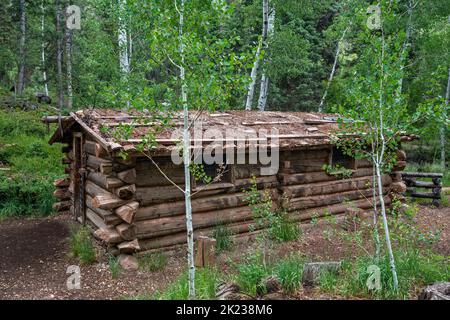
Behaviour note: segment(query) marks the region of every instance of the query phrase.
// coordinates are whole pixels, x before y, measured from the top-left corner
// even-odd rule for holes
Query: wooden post
[[[215,265],[215,252],[216,240],[205,236],[198,236],[196,244],[197,250],[196,248],[195,265],[197,267],[210,267]]]

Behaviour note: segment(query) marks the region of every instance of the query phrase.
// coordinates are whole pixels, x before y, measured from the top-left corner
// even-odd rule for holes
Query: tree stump
[[[200,268],[203,267],[210,267],[215,265],[215,252],[216,240],[205,236],[198,236],[196,243],[196,247],[195,266]]]

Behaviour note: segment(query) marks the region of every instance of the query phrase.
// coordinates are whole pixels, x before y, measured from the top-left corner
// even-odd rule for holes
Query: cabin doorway
[[[86,220],[85,199],[85,166],[83,146],[83,134],[79,132],[75,132],[73,136],[74,165],[73,171],[74,179],[74,193],[73,197],[74,205],[74,218],[84,224]]]

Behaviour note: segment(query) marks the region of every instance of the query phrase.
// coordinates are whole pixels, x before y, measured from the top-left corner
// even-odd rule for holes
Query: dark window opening
[[[346,154],[341,150],[339,148],[333,147],[331,155],[331,159],[330,163],[333,168],[335,168],[356,169],[356,165],[355,160],[354,158]]]

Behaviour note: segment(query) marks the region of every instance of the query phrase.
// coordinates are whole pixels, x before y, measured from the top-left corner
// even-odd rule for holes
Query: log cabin
[[[284,112],[229,111],[215,113],[192,113],[190,121],[200,121],[202,125],[200,138],[191,132],[191,144],[199,143],[196,150],[205,150],[207,142],[220,141],[213,154],[237,151],[231,160],[227,157],[224,164],[203,164],[204,173],[210,176],[224,168],[218,179],[213,179],[207,183],[193,179],[191,185],[194,234],[198,236],[211,236],[218,224],[225,224],[236,239],[252,236],[256,231],[252,212],[247,204],[245,190],[256,183],[257,189],[270,195],[277,210],[288,212],[293,222],[300,223],[328,215],[343,217],[356,209],[367,215],[372,206],[371,202],[373,169],[370,161],[357,159],[344,154],[332,144],[332,135],[338,131],[336,116],[316,113]],[[180,143],[172,134],[183,126],[182,115],[178,113],[170,114],[170,126],[161,127],[161,115],[106,109],[91,109],[76,112],[64,117],[44,117],[44,123],[57,123],[58,127],[49,141],[50,144],[61,143],[66,176],[54,182],[56,203],[53,208],[59,212],[68,212],[81,223],[90,226],[95,237],[114,254],[127,254],[174,248],[186,242],[185,210],[184,195],[177,186],[184,188],[184,171],[182,163],[175,164],[171,156]],[[246,134],[265,131],[271,155],[276,150],[278,157],[276,170],[262,170],[268,163],[243,163],[235,161],[239,154],[249,159],[256,150],[250,138],[242,144],[223,138],[226,131]],[[405,189],[400,172],[406,167],[406,154],[399,149],[394,173],[383,175],[385,203],[391,203],[392,192],[402,193]],[[344,177],[326,172],[326,166],[344,168],[349,173]],[[215,139],[204,136],[211,127],[216,131]],[[402,141],[412,140],[407,136],[403,136]],[[217,132],[224,134],[218,141]]]

